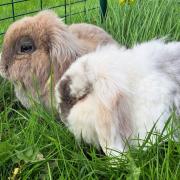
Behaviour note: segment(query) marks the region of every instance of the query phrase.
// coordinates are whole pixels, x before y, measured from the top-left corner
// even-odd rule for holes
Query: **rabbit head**
[[[43,11],[33,17],[26,17],[12,24],[9,28],[5,35],[4,40],[0,65],[0,71],[2,76],[7,79],[13,82],[15,86],[16,95],[18,96],[21,101],[26,97],[25,93],[30,92],[30,95],[35,96],[37,89],[41,101],[48,103],[48,97],[50,97],[49,92],[50,94],[49,88],[48,79],[50,79],[51,74],[53,74],[54,82],[51,84],[55,83],[67,68],[71,62],[75,60],[80,54],[84,53],[84,49],[80,47],[76,38],[69,32],[67,27],[53,12],[49,11]],[[21,102],[28,107],[27,102]]]
[[[87,143],[91,143],[102,147],[103,151],[108,155],[112,153],[111,149],[123,151],[124,146],[123,141],[129,137],[131,133],[131,126],[129,108],[129,102],[128,93],[121,89],[119,79],[115,79],[114,72],[111,72],[110,68],[112,63],[95,54],[97,52],[93,52],[83,56],[77,59],[68,69],[57,84],[55,89],[56,92],[57,108],[58,109],[63,121],[74,135],[78,139],[83,138]]]
[[[45,10],[32,17],[26,17],[13,23],[9,28],[5,35],[2,52],[2,57],[0,63],[0,74],[5,78],[13,82],[16,95],[23,105],[27,107],[31,106],[29,99],[29,95],[34,99],[43,103],[48,107],[52,104],[51,102],[54,92],[54,87],[56,83],[72,62],[78,57],[90,51],[92,51],[100,44],[109,43],[115,43],[115,41],[102,29],[89,24],[75,24],[68,26],[63,23],[57,16],[55,13]]]

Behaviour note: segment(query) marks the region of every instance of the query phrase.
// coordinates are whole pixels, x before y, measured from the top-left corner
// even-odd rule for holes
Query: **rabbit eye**
[[[30,42],[25,42],[21,45],[20,52],[23,53],[30,53],[34,51],[34,47],[32,43]]]
[[[19,47],[18,50],[18,54],[31,53],[35,51],[35,47],[32,39],[31,39],[27,37],[24,37],[17,43]]]
[[[31,44],[23,44],[21,47],[21,53],[28,53],[33,51],[33,45]]]

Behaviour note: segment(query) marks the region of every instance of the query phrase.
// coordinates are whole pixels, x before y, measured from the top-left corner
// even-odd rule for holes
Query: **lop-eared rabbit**
[[[180,42],[173,42],[167,43],[162,40],[153,40],[135,46],[130,49],[125,49],[112,45],[108,45],[99,48],[94,52],[90,53],[79,58],[70,66],[56,86],[56,91],[57,107],[61,116],[63,121],[77,139],[82,139],[86,142],[97,146],[101,146],[104,152],[108,155],[116,155],[120,152],[126,151],[128,146],[125,146],[126,142],[135,145],[132,140],[138,138],[143,140],[152,129],[157,132],[161,133],[167,120],[171,113],[171,111],[175,106],[177,115],[180,113]],[[156,137],[152,137],[153,142]]]
[[[109,34],[102,29],[94,25],[83,23],[79,24],[65,25],[63,22],[54,12],[45,10],[32,17],[26,17],[13,23],[6,32],[4,39],[0,64],[0,74],[5,78],[11,81],[14,85],[16,96],[26,108],[31,107],[32,100],[40,101],[44,105],[50,109],[52,103],[51,101],[54,96],[54,87],[56,83],[72,62],[76,60],[79,57],[94,50],[99,45],[110,43],[116,43]]]

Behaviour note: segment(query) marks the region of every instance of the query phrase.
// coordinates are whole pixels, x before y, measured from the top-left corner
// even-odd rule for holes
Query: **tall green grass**
[[[104,156],[102,152],[97,150],[93,147],[87,145],[82,142],[77,142],[69,132],[58,120],[51,112],[47,112],[42,106],[38,105],[30,110],[24,109],[14,96],[12,85],[4,80],[1,80],[0,85],[0,179],[5,180],[9,177],[12,179],[100,179],[160,179],[180,180],[180,146],[179,142],[174,142],[171,134],[163,136],[158,135],[158,141],[145,150],[141,147],[136,148],[130,147],[130,150],[115,160]],[[136,43],[154,38],[167,36],[173,40],[180,40],[180,5],[177,0],[140,0],[131,5],[121,5],[115,0],[109,2],[107,18],[103,23],[101,23],[96,11],[95,15],[92,14],[86,17],[86,21],[96,24],[105,28],[117,40],[121,43],[127,46],[131,46]],[[180,120],[172,113],[170,120]],[[75,19],[74,21],[82,21],[84,17],[83,15]],[[19,168],[17,175],[13,175],[15,168]],[[2,24],[0,24],[0,29],[3,29]]]

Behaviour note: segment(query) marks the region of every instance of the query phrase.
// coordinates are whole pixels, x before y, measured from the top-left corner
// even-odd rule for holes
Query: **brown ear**
[[[105,104],[100,102],[98,111],[98,120],[96,125],[99,142],[104,152],[108,155],[117,155],[119,151],[120,152],[124,151],[125,149],[125,143],[128,139],[132,133],[132,126],[130,118],[130,112],[128,98],[124,95],[120,93],[117,93],[111,100],[111,104]]]
[[[118,93],[115,97],[113,102],[112,103],[114,118],[117,118],[118,124],[119,132],[123,138],[127,139],[131,135],[132,131],[131,117],[130,108],[130,104],[129,100],[128,95],[124,95],[120,93]]]
[[[53,63],[60,76],[64,73],[71,63],[83,54],[85,53],[86,49],[83,47],[81,45],[78,41],[78,39],[70,32],[69,31],[66,25],[58,18],[56,18],[54,24],[54,25],[49,31],[49,41],[50,57]]]

